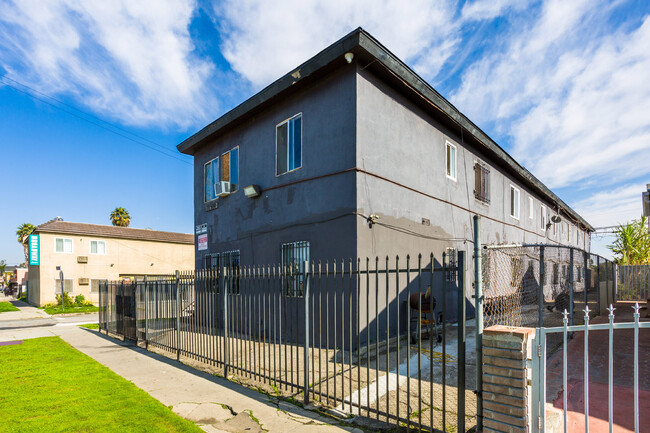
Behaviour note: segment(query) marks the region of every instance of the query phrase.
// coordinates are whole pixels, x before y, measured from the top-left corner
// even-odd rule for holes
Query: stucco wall
[[[196,266],[201,268],[204,254],[235,250],[240,250],[242,264],[260,264],[279,263],[282,242],[310,241],[312,259],[354,256],[356,223],[352,214],[356,208],[355,177],[353,172],[339,173],[355,165],[355,133],[356,75],[354,66],[350,65],[313,85],[279,101],[250,120],[200,148],[194,156],[195,173],[194,196],[196,225],[207,223],[209,244],[208,251],[197,251]],[[236,193],[217,199],[218,208],[206,212],[204,202],[204,163],[239,145],[239,166],[240,188]],[[302,168],[279,176],[275,176],[276,146],[276,125],[298,113],[302,113]],[[252,184],[260,185],[262,196],[251,199],[245,197],[243,187]]]
[[[194,264],[194,249],[193,245],[98,237],[88,237],[80,235],[61,235],[46,233],[39,233],[40,241],[40,266],[30,266],[29,295],[30,303],[41,305],[55,300],[55,281],[60,277],[56,267],[60,265],[64,273],[64,279],[73,279],[72,297],[81,294],[94,303],[98,303],[98,294],[91,291],[91,284],[79,285],[79,278],[117,280],[122,275],[152,275],[169,274],[179,270],[192,269]],[[55,253],[55,238],[67,238],[73,240],[73,253]],[[106,244],[106,255],[90,254],[90,240],[103,240]],[[78,256],[88,257],[88,263],[77,263]],[[60,293],[60,287],[56,287],[56,292]]]

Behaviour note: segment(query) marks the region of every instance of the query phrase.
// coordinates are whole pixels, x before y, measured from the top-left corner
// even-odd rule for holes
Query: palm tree
[[[128,211],[121,207],[117,207],[110,215],[110,218],[113,226],[128,227],[130,224],[131,219],[130,215]]]
[[[25,257],[25,263],[29,263],[29,248],[28,243],[29,235],[34,231],[36,227],[29,223],[22,223],[17,229],[16,235],[18,236],[17,241],[23,245]]]
[[[615,254],[617,263],[623,265],[637,265],[650,264],[650,233],[648,230],[647,219],[644,215],[640,220],[634,220],[627,224],[619,226],[614,233],[616,237],[614,243],[608,246]]]

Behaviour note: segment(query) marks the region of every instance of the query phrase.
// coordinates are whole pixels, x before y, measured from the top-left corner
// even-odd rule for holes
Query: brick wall
[[[484,432],[524,433],[530,431],[530,388],[528,384],[528,376],[527,361],[532,357],[532,341],[535,335],[535,330],[531,328],[517,328],[498,325],[490,327],[484,330],[483,339],[483,406]]]

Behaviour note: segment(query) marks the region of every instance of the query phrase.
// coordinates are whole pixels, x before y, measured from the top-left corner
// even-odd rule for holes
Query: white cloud
[[[595,227],[601,227],[622,224],[626,223],[634,219],[640,219],[642,212],[642,194],[646,189],[646,185],[642,183],[637,183],[633,184],[626,184],[620,187],[610,190],[599,191],[586,198],[574,203],[573,207],[591,224]]]
[[[505,48],[491,53],[471,66],[462,78],[462,84],[451,100],[479,124],[493,122],[497,130],[511,136],[513,155],[551,187],[578,186],[586,182],[597,183],[601,189],[649,173],[650,147],[650,82],[647,77],[650,69],[650,20],[647,16],[639,27],[615,30],[603,35],[609,15],[614,6],[584,0],[578,1],[550,0],[543,5],[539,18],[531,24],[519,23],[508,33]]]
[[[211,63],[192,54],[193,47],[188,28],[195,9],[194,0],[174,1],[116,1],[88,0],[81,2],[66,0],[46,2],[22,0],[5,2],[0,10],[0,63],[9,77],[51,94],[70,94],[95,111],[128,124],[165,126],[170,124],[188,126],[205,121],[205,106],[216,103],[203,88],[214,69]]]
[[[511,10],[516,11],[522,10],[528,6],[529,1],[521,0],[477,0],[473,1],[469,1],[463,6],[461,14],[464,21],[474,21],[485,20],[498,17]]]
[[[269,84],[314,55],[349,32],[360,26],[367,30],[389,49],[415,69],[419,73],[428,78],[433,78],[460,42],[459,21],[455,17],[457,7],[455,1],[449,0],[440,1],[418,0],[399,2],[388,0],[307,0],[299,2],[273,2],[257,0],[227,0],[213,5],[223,40],[222,53],[234,70],[258,87]]]

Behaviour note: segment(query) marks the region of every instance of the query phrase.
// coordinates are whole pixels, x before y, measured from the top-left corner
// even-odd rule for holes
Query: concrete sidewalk
[[[34,319],[50,318],[51,316],[44,311],[30,305],[24,302],[19,301],[12,297],[7,297],[0,294],[0,302],[9,302],[20,309],[20,311],[16,311],[4,312],[0,314],[0,327],[3,322]]]
[[[181,416],[198,424],[205,432],[244,432],[251,433],[268,431],[273,432],[363,432],[358,428],[352,427],[329,417],[310,411],[223,379],[194,369],[159,355],[119,341],[94,331],[74,326],[53,326],[55,327],[5,331],[0,331],[0,341],[58,335],[74,347],[112,370],[145,391]]]

